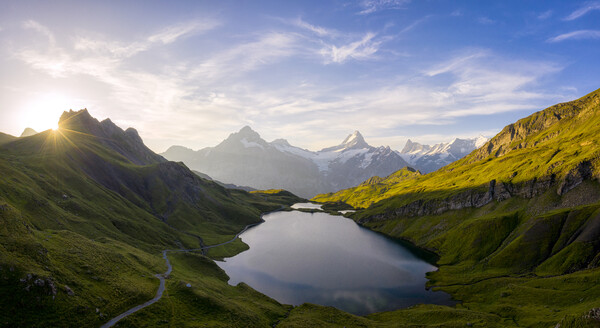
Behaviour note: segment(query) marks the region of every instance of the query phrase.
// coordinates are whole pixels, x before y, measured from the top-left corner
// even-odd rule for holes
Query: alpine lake
[[[264,222],[245,231],[240,237],[251,249],[217,263],[230,277],[229,284],[234,285],[243,282],[260,292],[282,303],[296,305],[311,303],[334,307],[358,315],[404,308],[418,304],[433,304],[450,305],[455,304],[448,293],[426,290],[426,272],[437,270],[435,266],[427,262],[424,256],[409,245],[361,227],[350,219],[321,212],[309,213],[295,210],[287,212],[274,212],[263,216]],[[299,203],[292,207],[318,210],[321,205],[309,203]]]

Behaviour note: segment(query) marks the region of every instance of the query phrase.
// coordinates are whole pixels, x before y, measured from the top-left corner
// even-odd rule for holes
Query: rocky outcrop
[[[45,277],[39,277],[33,274],[29,273],[25,277],[20,279],[20,282],[25,285],[23,289],[27,292],[33,292],[34,290],[42,294],[54,297],[57,293],[57,288],[54,281],[51,277],[43,278]]]
[[[586,179],[591,179],[593,175],[593,167],[591,161],[583,161],[573,169],[569,171],[561,182],[559,186],[557,192],[559,196],[571,190],[580,184]]]

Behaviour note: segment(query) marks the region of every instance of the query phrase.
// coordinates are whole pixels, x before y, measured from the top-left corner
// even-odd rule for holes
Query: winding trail
[[[172,266],[167,256],[167,252],[180,252],[203,251],[212,248],[228,244],[236,240],[239,236],[250,228],[260,224],[264,222],[261,217],[261,222],[248,225],[245,226],[243,230],[236,234],[231,240],[218,244],[200,247],[201,248],[171,250],[167,249],[162,251],[163,257],[165,260],[167,267],[166,273],[154,275],[160,280],[160,285],[154,298],[142,304],[136,306],[113,318],[100,327],[105,328],[113,327],[118,321],[142,309],[155,303],[161,299],[166,286],[166,278],[172,271]]]

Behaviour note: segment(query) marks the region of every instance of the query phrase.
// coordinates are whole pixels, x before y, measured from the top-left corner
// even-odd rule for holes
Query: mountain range
[[[422,144],[408,140],[403,149],[399,153],[402,158],[409,163],[410,166],[418,170],[422,173],[429,173],[437,170],[449,164],[462,158],[483,145],[488,141],[488,138],[479,135],[479,137],[470,139],[462,139],[456,138],[452,141],[448,143],[441,143],[431,146]]]
[[[402,152],[393,151],[390,147],[374,147],[369,145],[358,130],[349,135],[338,145],[325,148],[319,151],[311,151],[290,145],[286,139],[277,139],[268,143],[256,132],[247,126],[232,135],[215,147],[209,147],[196,151],[180,146],[173,146],[161,155],[170,160],[183,162],[191,168],[225,183],[250,186],[259,189],[282,188],[304,197],[311,197],[319,193],[335,191],[353,186],[373,176],[386,176],[399,169],[408,166],[429,172],[448,164],[466,155],[487,139],[482,137],[475,139],[455,139],[452,143],[430,146],[413,143],[409,140]]]
[[[232,134],[217,146],[194,151],[180,146],[173,146],[161,155],[170,160],[183,162],[191,168],[222,182],[250,186],[257,189],[279,188],[288,190],[303,197],[311,197],[319,193],[337,190],[352,186],[374,175],[387,175],[409,164],[388,147],[373,147],[367,144],[360,132],[356,131],[345,138],[341,144],[314,152],[290,145],[285,139],[278,139],[268,143],[256,132],[247,126]]]

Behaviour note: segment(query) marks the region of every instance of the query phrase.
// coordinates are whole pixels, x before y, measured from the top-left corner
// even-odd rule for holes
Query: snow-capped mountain
[[[249,127],[244,127],[239,132],[231,134],[228,138],[215,147],[209,147],[196,151],[180,146],[173,146],[161,155],[170,160],[182,161],[192,169],[205,173],[217,180],[227,183],[250,186],[258,189],[281,188],[288,190],[300,196],[309,198],[319,193],[330,192],[353,186],[375,175],[386,176],[409,164],[388,147],[373,147],[368,145],[360,133],[356,131],[347,137],[341,144],[318,151],[312,151],[293,146],[283,139],[267,142]]]
[[[403,150],[398,154],[409,163],[412,167],[417,169],[423,173],[427,173],[432,172],[457,160],[460,159],[486,143],[489,139],[480,135],[479,137],[470,139],[463,139],[455,138],[452,142],[436,144],[432,146],[419,144],[410,140],[407,141]]]

